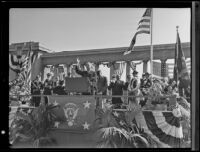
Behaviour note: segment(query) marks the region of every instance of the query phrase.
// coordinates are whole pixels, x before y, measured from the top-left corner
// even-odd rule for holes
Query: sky
[[[9,44],[13,43],[33,41],[38,42],[43,46],[56,52],[63,51],[71,51],[91,49],[122,47],[128,47],[137,29],[139,20],[140,20],[146,8],[51,8],[42,9],[36,8],[10,8],[9,31]],[[179,26],[179,33],[181,42],[190,42],[190,21],[191,17],[189,8],[153,8],[153,44],[159,44],[176,43],[176,26]],[[150,44],[150,35],[146,34],[139,34],[137,38],[135,46],[148,45]]]

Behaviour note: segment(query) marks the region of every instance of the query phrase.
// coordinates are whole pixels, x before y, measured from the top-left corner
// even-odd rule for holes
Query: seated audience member
[[[53,89],[53,93],[59,95],[66,95],[67,94],[64,89],[63,83],[65,82],[60,80],[58,86],[57,86]]]

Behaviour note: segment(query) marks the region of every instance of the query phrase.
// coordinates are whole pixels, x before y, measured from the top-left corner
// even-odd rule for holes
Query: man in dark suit
[[[47,73],[47,78],[44,82],[44,95],[53,95],[52,94],[51,90],[52,92],[53,82],[51,79],[51,74],[49,73]],[[45,96],[45,104],[49,103],[48,102],[48,100],[47,96]]]
[[[140,90],[141,90],[143,96],[146,96],[148,91],[150,90],[148,89],[152,86],[152,82],[149,76],[151,75],[147,72],[142,75],[143,77],[141,80]],[[140,104],[142,107],[146,104],[147,100],[147,97],[145,97],[144,100],[140,100]]]
[[[80,67],[80,61],[77,57],[77,65],[75,66],[75,70],[77,74],[82,75],[80,76],[88,78],[88,80],[90,84],[90,92],[85,92],[81,94],[86,95],[94,94],[93,93],[96,86],[94,86],[96,79],[96,72],[91,70],[91,67],[90,69],[89,64],[85,65],[87,66],[88,71],[84,70],[81,70]]]
[[[63,85],[64,81],[60,80],[58,86],[57,86],[53,89],[53,93],[59,95],[66,95],[67,94],[64,90],[64,86]]]
[[[113,89],[112,90],[112,95],[123,95],[124,82],[120,80],[120,79],[119,75],[113,75],[110,85],[108,87],[109,90]],[[122,103],[123,103],[121,99],[121,97],[112,97],[112,104],[114,104],[114,107],[117,108],[121,108]]]
[[[104,76],[102,76],[102,73],[99,69],[97,72],[97,93],[99,93],[103,95],[106,95],[107,93],[107,89],[108,85],[107,82],[107,78]]]
[[[31,83],[31,94],[34,95],[40,95],[40,89],[42,89],[42,84],[39,79],[39,76],[36,76],[35,80]],[[40,103],[41,97],[37,96],[39,97],[35,96],[33,97],[32,98],[32,104],[37,107],[38,107]]]

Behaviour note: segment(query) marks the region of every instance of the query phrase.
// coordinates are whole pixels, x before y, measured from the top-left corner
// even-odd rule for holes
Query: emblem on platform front
[[[65,116],[67,120],[68,124],[69,127],[70,125],[70,127],[74,125],[74,121],[77,116],[79,108],[77,108],[77,105],[73,103],[68,103],[66,104],[65,104],[64,108],[63,108]]]

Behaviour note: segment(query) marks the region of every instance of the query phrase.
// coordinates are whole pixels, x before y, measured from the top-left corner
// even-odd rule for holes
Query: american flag
[[[124,55],[126,55],[132,52],[133,51],[136,40],[137,33],[138,34],[143,34],[141,33],[150,34],[150,28],[151,16],[152,8],[147,8],[141,19],[138,24],[139,24],[137,30],[137,31],[134,36],[129,47],[124,53]]]

